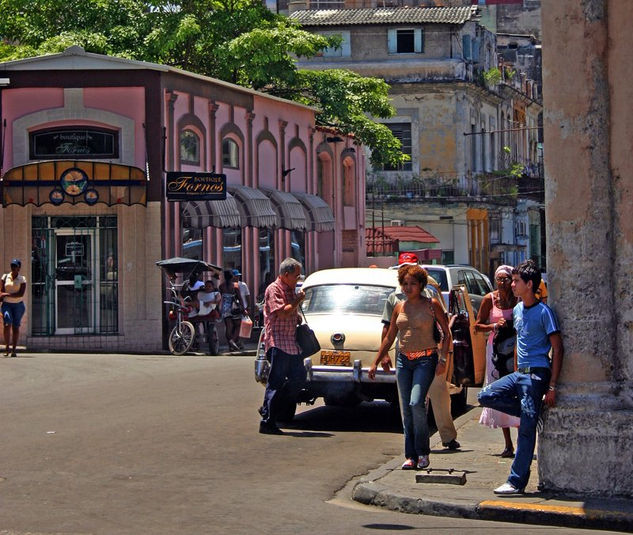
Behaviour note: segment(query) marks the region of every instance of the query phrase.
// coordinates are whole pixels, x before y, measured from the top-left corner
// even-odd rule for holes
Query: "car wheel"
[[[460,415],[466,412],[467,408],[467,393],[468,389],[465,385],[460,392],[451,396],[451,414],[455,417]]]

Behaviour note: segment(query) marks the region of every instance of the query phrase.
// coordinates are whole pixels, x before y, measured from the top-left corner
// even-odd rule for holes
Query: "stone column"
[[[545,192],[548,250],[549,303],[556,312],[562,325],[565,354],[556,407],[546,412],[545,431],[540,437],[538,451],[540,483],[546,489],[605,495],[633,495],[633,466],[629,459],[633,448],[632,335],[633,299],[630,284],[633,240],[630,141],[633,136],[630,81],[633,73],[632,34],[625,28],[633,15],[633,3],[614,0],[542,0],[545,155]]]

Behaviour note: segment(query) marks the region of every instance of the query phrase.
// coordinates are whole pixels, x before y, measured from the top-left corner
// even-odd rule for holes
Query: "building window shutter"
[[[463,44],[463,55],[464,59],[468,60],[472,59],[471,43],[471,39],[470,35],[464,35],[462,36]]]
[[[397,53],[397,33],[396,29],[389,29],[388,32],[388,52],[389,54],[393,54]]]
[[[479,54],[480,40],[476,38],[472,42],[472,57],[473,61],[478,62],[479,60]]]
[[[421,29],[417,29],[415,30],[414,39],[414,51],[417,53],[421,53],[424,51],[423,34],[422,30]]]
[[[351,55],[351,45],[349,36],[349,32],[347,32],[347,35],[343,35],[344,39],[341,46],[342,46],[342,56],[345,57],[350,57]]]

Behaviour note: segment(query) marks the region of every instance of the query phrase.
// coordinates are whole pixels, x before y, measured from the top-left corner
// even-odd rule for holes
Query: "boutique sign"
[[[118,132],[95,128],[81,127],[73,128],[55,128],[30,133],[30,159],[58,159],[79,158],[102,159],[113,159],[119,157],[119,147]]]
[[[214,173],[167,172],[166,195],[168,201],[187,201],[210,200],[226,200],[227,194],[226,175]]]

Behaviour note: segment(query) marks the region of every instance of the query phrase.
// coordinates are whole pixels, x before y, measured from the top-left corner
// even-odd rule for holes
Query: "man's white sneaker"
[[[523,489],[518,489],[511,484],[506,482],[502,485],[494,490],[494,494],[505,495],[512,495],[523,494]]]

